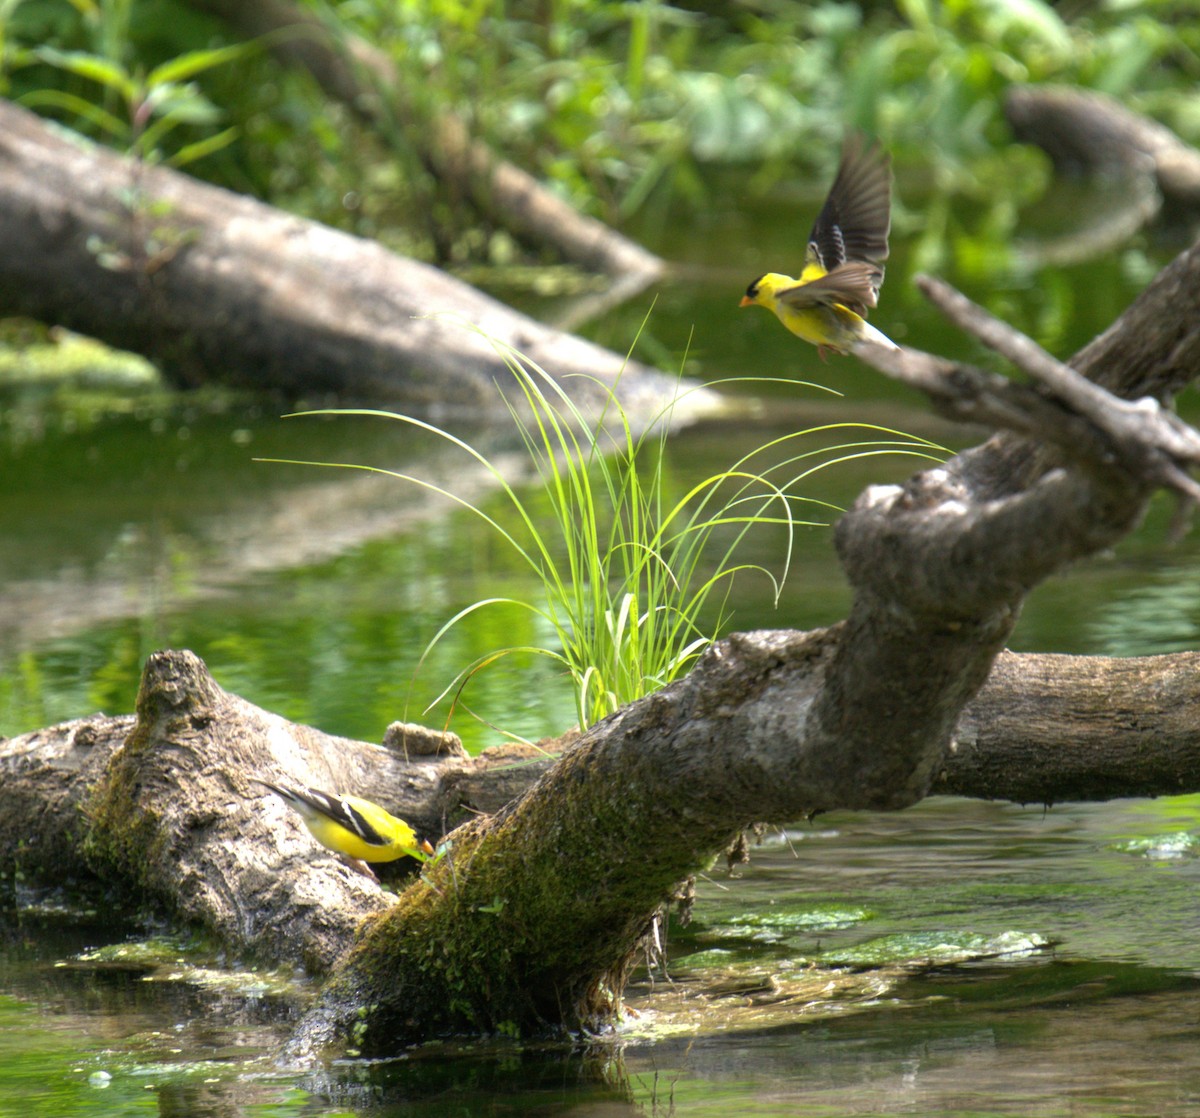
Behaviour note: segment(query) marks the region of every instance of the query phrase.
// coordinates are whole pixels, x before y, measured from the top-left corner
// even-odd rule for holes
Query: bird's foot
[[[338,855],[339,860],[343,862],[348,868],[369,878],[377,884],[379,883],[379,878],[365,861],[344,855]]]

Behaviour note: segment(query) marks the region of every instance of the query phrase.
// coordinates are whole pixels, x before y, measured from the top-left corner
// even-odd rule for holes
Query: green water
[[[934,801],[894,816],[833,816],[765,837],[748,866],[701,880],[692,925],[667,929],[668,966],[638,980],[623,1032],[592,1045],[523,1049],[495,1045],[431,1046],[384,1065],[337,1065],[314,1075],[283,1075],[268,1060],[295,1010],[274,981],[192,946],[175,963],[121,964],[86,952],[164,930],[101,895],[54,912],[41,894],[17,890],[0,916],[0,1115],[240,1114],[535,1115],[706,1114],[1163,1115],[1200,1108],[1200,1058],[1196,1040],[1196,801],[1183,799],[1039,810],[963,801]],[[314,458],[413,470],[491,501],[463,460],[397,426],[365,419],[279,419],[275,408],[245,401],[142,398],[115,411],[100,398],[63,411],[38,384],[23,384],[0,407],[0,734],[10,735],[95,711],[130,712],[142,660],[157,647],[191,647],[224,686],[265,707],[333,732],[375,741],[398,716],[440,723],[445,709],[421,713],[463,663],[497,646],[548,639],[521,610],[486,611],[452,633],[417,672],[422,647],[445,620],[477,598],[528,591],[521,567],[478,523],[394,479],[253,462],[254,457]],[[681,264],[676,276],[588,327],[597,339],[623,350],[654,301],[642,346],[647,358],[707,379],[767,373],[821,381],[845,394],[781,388],[740,418],[707,421],[677,435],[667,451],[677,491],[771,437],[840,420],[881,424],[961,447],[976,437],[930,418],[918,399],[847,358],[825,366],[763,313],[735,309],[742,288],[762,270],[761,243],[800,254],[806,219],[787,245],[764,214],[732,213],[660,249]],[[1011,642],[1016,649],[1131,654],[1195,647],[1200,604],[1194,541],[1165,547],[1169,505],[1160,502],[1136,537],[1039,589]],[[1089,266],[1039,272],[1002,262],[983,279],[987,244],[960,240],[943,272],[1059,353],[1071,353],[1134,296],[1166,251],[1141,245]],[[800,530],[787,587],[777,607],[765,578],[742,578],[731,597],[735,627],[823,625],[843,616],[848,600],[825,527]],[[489,723],[528,737],[559,732],[574,719],[567,685],[544,660],[510,661],[478,678],[468,701]],[[977,355],[923,307],[908,278],[927,247],[911,218],[900,228],[877,325],[898,339],[939,352]],[[872,457],[817,475],[811,495],[844,506],[867,484],[905,477],[917,461]],[[511,430],[459,430],[496,456],[513,449]],[[745,557],[778,568],[783,539],[766,534]],[[463,717],[452,723],[473,748],[497,739],[490,727]]]
[[[104,897],[93,898],[90,911],[58,914],[31,907],[8,913],[0,965],[0,1115],[45,1115],[142,1113],[292,1115],[634,1115],[646,1112],[688,1114],[1158,1115],[1185,1113],[1200,1100],[1195,1013],[1200,952],[1194,932],[1200,860],[1187,844],[1138,841],[1197,829],[1200,800],[1193,798],[1042,810],[956,800],[935,800],[894,816],[840,814],[765,836],[746,865],[701,879],[692,924],[667,928],[668,964],[642,976],[629,991],[630,1014],[618,1034],[589,1044],[519,1048],[496,1043],[432,1044],[380,1065],[345,1063],[302,1076],[279,1072],[268,1059],[290,1020],[280,976],[248,971],[199,946],[164,942],[124,959],[87,951],[101,941],[149,934],[141,921],[115,922]]]

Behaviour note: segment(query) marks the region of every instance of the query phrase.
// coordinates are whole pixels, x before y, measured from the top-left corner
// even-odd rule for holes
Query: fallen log
[[[1004,114],[1018,141],[1035,144],[1047,152],[1059,172],[1151,177],[1168,203],[1194,210],[1200,203],[1200,153],[1165,126],[1096,91],[1057,85],[1018,85],[1010,88],[1004,102]]]
[[[1041,688],[1001,651],[1027,592],[1049,574],[1114,543],[1138,523],[1153,492],[1164,487],[1186,506],[1199,500],[1200,435],[1169,412],[1171,396],[1196,376],[1199,350],[1200,249],[1181,254],[1110,329],[1065,365],[945,286],[925,280],[921,287],[953,320],[1018,367],[1022,380],[910,350],[859,349],[865,361],[923,391],[940,411],[1006,432],[896,486],[870,486],[837,525],[836,544],[855,596],[848,620],[821,631],[738,634],[711,647],[690,675],[590,728],[520,799],[456,828],[442,857],[385,909],[372,908],[316,1007],[298,1031],[291,1054],[302,1058],[336,1042],[369,1055],[393,1054],[408,1041],[447,1031],[518,1031],[603,1025],[612,1019],[626,976],[677,887],[753,820],[783,821],[838,808],[894,810],[956,785],[944,777],[964,762],[964,787],[1046,799],[1200,789],[1194,734],[1194,662],[1157,657],[1140,672],[1084,671],[1057,658],[1035,657],[1029,671],[1062,679]],[[258,713],[242,719],[179,653],[152,660],[138,703],[138,721],[87,802],[88,844],[97,865],[133,879],[170,902],[179,895],[175,868],[184,857],[189,901],[220,871],[223,890],[253,883],[254,858],[275,858],[281,836],[274,829],[234,862],[226,852],[248,828],[250,778],[294,755],[294,733]],[[1052,755],[1027,779],[1003,770],[989,781],[987,742],[997,727],[1020,733],[1038,696],[1061,731],[1064,713],[1082,713],[1100,778],[1075,753],[1056,781]],[[970,713],[992,685],[1021,719]],[[1137,754],[1173,744],[1175,755],[1149,765]],[[352,912],[359,905],[348,886],[331,903]],[[1117,765],[1109,739],[1133,743]],[[1154,740],[1141,736],[1141,717],[1157,722]],[[241,738],[242,720],[260,728]]]
[[[504,409],[495,387],[510,388],[512,379],[496,346],[513,347],[557,378],[572,377],[572,396],[586,412],[603,408],[613,387],[637,426],[655,416],[679,390],[679,380],[523,316],[437,269],[390,253],[378,244],[321,226],[158,166],[149,166],[93,145],[10,103],[0,105],[0,311],[64,326],[150,358],[178,385],[215,383],[279,394],[291,400],[337,398],[489,415]],[[677,422],[714,403],[711,393],[691,392],[672,415]]]
[[[397,722],[379,744],[350,741],[283,719],[223,690],[193,653],[157,652],[146,663],[135,717],[95,715],[0,742],[0,878],[17,870],[32,885],[98,874],[141,889],[172,912],[215,933],[233,954],[303,964],[313,975],[325,974],[352,942],[360,919],[387,910],[388,899],[313,843],[296,818],[251,781],[280,779],[367,796],[429,835],[442,836],[469,820],[499,812],[525,794],[576,740],[492,747],[476,758],[466,757],[456,736]],[[1042,804],[1200,791],[1200,653],[1129,658],[1004,653],[961,717],[943,767],[931,785],[933,793]],[[720,643],[717,658],[752,676],[764,650],[781,663],[820,635],[782,632],[744,635]],[[136,807],[111,793],[137,781]],[[400,863],[387,876],[402,877],[414,867]]]

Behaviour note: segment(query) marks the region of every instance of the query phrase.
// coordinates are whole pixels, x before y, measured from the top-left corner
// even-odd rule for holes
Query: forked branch
[[[1029,377],[1032,384],[1024,384],[967,364],[952,362],[910,348],[898,352],[876,347],[861,350],[860,356],[878,370],[924,392],[944,414],[1006,430],[1055,446],[1070,460],[1107,470],[1117,463],[1125,474],[1139,478],[1150,487],[1173,490],[1192,503],[1200,502],[1200,486],[1187,471],[1200,463],[1200,435],[1154,398],[1149,396],[1133,401],[1119,398],[1052,356],[1029,337],[994,316],[943,281],[920,275],[915,281],[919,289],[952,322],[1012,363]]]

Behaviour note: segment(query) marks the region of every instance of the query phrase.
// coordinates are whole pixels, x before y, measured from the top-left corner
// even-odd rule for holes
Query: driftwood
[[[849,620],[822,632],[741,634],[714,645],[689,677],[601,722],[549,767],[537,757],[504,760],[509,787],[485,806],[497,809],[452,831],[447,853],[393,903],[313,848],[294,820],[250,781],[278,775],[370,793],[421,826],[440,830],[470,811],[479,771],[460,757],[398,766],[394,750],[322,740],[221,692],[187,653],[163,653],[148,664],[134,729],[110,757],[93,789],[61,802],[65,825],[50,828],[63,859],[63,836],[86,832],[89,866],[131,881],[217,931],[241,951],[299,959],[315,971],[325,971],[350,943],[321,1004],[297,1036],[294,1056],[351,1036],[364,1052],[380,1054],[433,1031],[600,1025],[612,1014],[638,943],[677,884],[753,820],[788,820],[838,807],[898,809],[935,790],[1043,801],[1200,790],[1194,654],[1124,662],[1006,656],[1000,651],[1026,591],[1050,572],[1121,537],[1137,520],[1154,488],[1165,485],[1189,502],[1196,492],[1187,470],[1200,459],[1200,438],[1161,406],[1200,366],[1199,248],[1175,261],[1115,326],[1076,358],[1077,366],[1128,394],[1159,396],[1125,405],[938,284],[924,286],[958,321],[1020,363],[1036,388],[908,350],[864,352],[865,358],[925,390],[942,410],[1015,429],[897,486],[870,488],[837,526],[836,545],[856,591]],[[4,788],[22,787],[27,812],[46,802],[35,785],[82,785],[19,742]],[[14,837],[46,830],[9,810],[5,861],[13,857]],[[521,784],[525,762],[546,770],[519,800],[496,806]],[[92,725],[90,735],[114,746],[122,729]],[[63,751],[68,768],[80,759],[74,740]],[[355,937],[350,930],[364,914],[375,916]],[[37,853],[27,842],[20,856],[32,867]]]
[[[1027,591],[1050,572],[1121,537],[1138,521],[1155,486],[1166,484],[1190,501],[1194,487],[1185,471],[1200,460],[1200,439],[1153,400],[1099,409],[1093,385],[978,311],[929,286],[978,335],[1016,356],[1038,389],[1011,392],[978,370],[908,351],[864,353],[866,359],[919,385],[947,408],[952,398],[1022,435],[1003,435],[899,486],[870,488],[838,524],[835,541],[856,595],[848,621],[817,634],[749,634],[715,645],[689,677],[595,726],[516,804],[454,832],[452,853],[365,931],[296,1041],[296,1055],[353,1031],[364,1051],[384,1053],[422,1030],[585,1025],[607,1021],[641,936],[654,927],[656,904],[751,819],[781,820],[840,807],[896,809],[927,795],[947,765],[959,720],[992,668]],[[1081,371],[1109,378],[1124,395],[1166,390],[1200,369],[1200,283],[1183,286],[1200,259],[1199,249],[1170,266],[1124,317],[1077,359]],[[1137,336],[1142,358],[1123,366],[1111,360],[1129,344],[1128,326],[1158,321]],[[429,956],[430,943],[446,944],[446,964]],[[1064,426],[1082,437],[1063,441]]]
[[[395,723],[380,746],[336,738],[262,710],[221,689],[193,653],[164,651],[148,659],[135,716],[97,715],[0,742],[3,797],[0,815],[0,871],[18,868],[32,881],[90,876],[100,867],[156,897],[171,910],[217,933],[235,954],[302,963],[316,976],[327,972],[351,941],[359,919],[387,908],[379,892],[314,845],[293,815],[246,778],[275,776],[369,796],[431,836],[444,835],[462,822],[499,811],[528,791],[560,757],[564,743],[495,747],[468,759],[455,736]],[[1045,803],[1178,794],[1200,789],[1200,653],[1122,659],[1005,653],[998,657],[986,682],[964,711],[932,792],[1023,803]],[[122,830],[94,797],[119,773],[131,780],[143,771],[158,774],[157,788],[144,785],[138,796],[138,817],[155,801],[152,844],[111,850],[112,863],[99,862],[83,841],[91,820],[113,834]],[[817,634],[779,632],[742,635],[719,644],[715,659],[750,663],[766,648],[783,661],[787,649],[804,650]]]
[[[409,821],[423,834],[438,836],[479,813],[496,811],[525,791],[559,752],[513,745],[493,748],[477,759],[467,757],[457,736],[403,723],[393,723],[380,746],[353,741],[285,720],[221,689],[198,658],[188,652],[163,652],[149,657],[139,691],[136,716],[94,716],[1,741],[0,877],[18,869],[30,881],[59,881],[102,873],[160,899],[175,913],[216,933],[236,953],[303,964],[312,974],[323,974],[346,948],[360,919],[387,908],[386,895],[315,846],[290,810],[246,777],[284,780],[367,795]],[[83,840],[106,835],[101,853]]]
[[[1193,210],[1200,205],[1200,154],[1166,127],[1132,111],[1111,97],[1092,91],[1069,87],[1042,85],[1012,86],[1005,97],[1004,113],[1018,141],[1037,144],[1047,152],[1060,172],[1153,176],[1165,199]]]
[[[1018,244],[1017,250],[1028,265],[1069,264],[1095,258],[1124,243],[1165,208],[1169,217],[1191,220],[1200,206],[1200,153],[1163,125],[1133,112],[1104,94],[1070,87],[1034,85],[1010,87],[1005,99],[1004,112],[1016,139],[1045,149],[1059,174],[1093,177],[1101,186],[1089,199],[1084,224],[1050,240]]]
[[[344,30],[335,37],[328,26],[309,12],[286,0],[192,0],[192,6],[216,15],[245,37],[263,37],[280,61],[307,69],[327,94],[351,107],[363,119],[374,126],[396,120],[404,127],[406,142],[419,152],[430,173],[456,196],[469,198],[477,208],[527,242],[551,246],[568,261],[618,277],[623,294],[632,295],[663,273],[662,260],[597,220],[581,214],[523,170],[497,156],[484,142],[472,136],[460,115],[438,108],[427,118],[417,110],[390,58],[377,48]]]
[[[166,169],[137,163],[53,128],[26,110],[0,103],[0,310],[59,324],[152,358],[179,384],[214,382],[278,393],[292,399],[335,397],[490,413],[499,407],[495,384],[509,385],[512,378],[486,335],[519,350],[557,377],[573,376],[572,393],[585,409],[604,406],[605,386],[619,383],[620,398],[637,422],[655,414],[678,391],[678,381],[573,336],[539,324],[434,268],[394,255],[378,245],[299,218]],[[685,399],[676,419],[712,400],[702,391]]]

